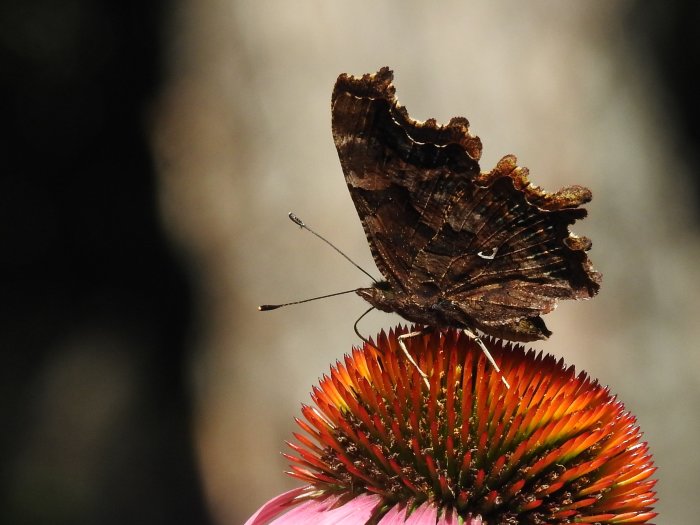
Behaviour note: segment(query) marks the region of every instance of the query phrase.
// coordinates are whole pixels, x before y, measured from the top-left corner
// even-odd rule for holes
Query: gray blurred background
[[[287,462],[278,454],[296,429],[293,420],[317,379],[358,341],[351,327],[366,305],[353,295],[266,313],[256,312],[257,304],[293,300],[368,285],[367,278],[312,236],[291,225],[285,215],[292,210],[377,276],[339,165],[330,130],[330,94],[338,73],[363,74],[387,65],[394,69],[398,97],[415,119],[467,117],[484,144],[482,168],[488,171],[504,154],[515,153],[535,184],[551,191],[572,183],[590,187],[594,195],[588,218],[573,229],[593,239],[592,260],[605,277],[600,295],[590,302],[564,303],[545,319],[555,335],[537,347],[559,356],[607,384],[636,416],[658,464],[659,524],[693,524],[700,485],[700,417],[699,286],[697,276],[700,179],[692,162],[699,145],[697,88],[699,11],[694,2],[601,1],[402,2],[242,2],[215,0],[138,3],[32,1],[0,4],[3,115],[12,137],[0,145],[5,163],[0,184],[1,279],[0,331],[3,426],[0,506],[6,523],[241,523],[265,500],[297,484],[282,474]],[[399,323],[398,317],[373,312],[360,326],[366,335]]]

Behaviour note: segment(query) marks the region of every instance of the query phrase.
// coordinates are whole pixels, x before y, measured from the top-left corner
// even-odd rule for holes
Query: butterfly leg
[[[426,387],[430,388],[430,384],[428,379],[428,375],[422,370],[418,364],[413,358],[409,352],[403,340],[413,337],[424,335],[430,331],[425,328],[418,331],[410,332],[402,335],[397,338],[398,343],[407,359],[411,363],[421,376]]]
[[[481,338],[476,334],[467,329],[463,329],[463,332],[478,345],[496,372],[500,375],[501,379],[505,386],[509,389],[510,385],[502,374],[500,368],[495,361],[493,357],[484,344]]]
[[[357,336],[364,342],[369,345],[373,346],[375,345],[371,345],[370,341],[361,334],[358,329],[358,325],[361,319],[362,319],[370,312],[374,309],[374,306],[372,306],[361,315],[355,322],[353,328]]]

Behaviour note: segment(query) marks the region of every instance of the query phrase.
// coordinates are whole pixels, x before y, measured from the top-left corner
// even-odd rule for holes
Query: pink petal
[[[281,525],[293,525],[301,523],[312,523],[316,525],[364,525],[371,517],[373,509],[382,501],[378,495],[360,495],[342,505],[335,507],[341,496],[332,496],[321,499],[311,499],[303,501],[297,505],[290,508],[294,498],[308,491],[310,487],[304,487],[281,494],[263,505],[244,525],[264,525],[268,524]]]
[[[281,494],[268,501],[261,507],[246,521],[244,525],[261,525],[267,523],[272,518],[287,508],[292,503],[294,499],[302,494],[310,488],[308,487],[300,487]]]
[[[370,518],[374,509],[381,503],[381,497],[377,495],[360,495],[341,505],[336,506],[343,495],[330,496],[319,499],[310,499],[295,503],[295,499],[308,493],[313,487],[307,486],[294,489],[279,495],[266,503],[247,520],[245,525],[295,525],[299,523],[311,523],[315,525],[364,525]],[[399,504],[394,506],[379,520],[379,525],[457,525],[459,522],[457,513],[453,510],[441,514],[438,520],[438,508],[432,503],[424,503],[412,511],[410,516],[406,516],[408,506]],[[481,516],[464,520],[463,525],[482,525]]]
[[[425,503],[412,511],[409,517],[404,521],[408,525],[433,525],[437,523],[438,510],[434,505]]]
[[[405,521],[406,506],[397,504],[390,509],[382,518],[379,522],[379,525],[403,525]]]

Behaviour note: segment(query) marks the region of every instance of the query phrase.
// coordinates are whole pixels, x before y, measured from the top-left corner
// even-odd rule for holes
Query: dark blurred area
[[[0,143],[0,345],[3,357],[0,372],[2,417],[0,503],[2,523],[204,523],[208,522],[194,461],[190,407],[184,379],[185,340],[191,315],[189,283],[163,236],[159,222],[153,163],[147,140],[149,107],[160,88],[162,10],[168,2],[27,1],[3,2],[0,6],[0,98],[4,137]]]
[[[677,154],[688,165],[693,166],[697,153],[700,148],[700,86],[697,75],[700,64],[700,39],[698,39],[698,27],[700,27],[700,4],[689,0],[677,0],[670,2],[648,2],[636,1],[632,3],[627,28],[630,40],[638,46],[637,54],[644,57],[655,69],[650,73],[656,79],[666,96],[665,101],[668,112],[676,124]],[[690,182],[696,203],[700,202],[700,180],[697,176],[697,168],[693,167],[695,178]],[[695,205],[695,222],[700,221],[700,209]]]
[[[163,70],[169,41],[164,32],[172,2],[51,0],[0,1],[0,103],[4,136],[0,143],[0,319],[2,433],[0,437],[0,521],[10,524],[209,523],[195,455],[193,408],[189,385],[194,292],[181,261],[164,234],[158,205],[159,189],[149,142],[152,110],[167,79]],[[623,39],[640,48],[633,54],[644,55],[677,128],[677,155],[691,166],[700,144],[700,104],[697,94],[699,4],[689,1],[651,2],[629,2]],[[342,57],[333,57],[328,68],[337,74],[350,67]],[[700,196],[700,179],[688,180],[697,201]],[[333,77],[328,75],[323,97],[329,98]],[[313,56],[302,66],[314,71]],[[257,58],[256,49],[237,50]],[[321,36],[313,47],[324,48]],[[293,170],[277,176],[295,177]]]

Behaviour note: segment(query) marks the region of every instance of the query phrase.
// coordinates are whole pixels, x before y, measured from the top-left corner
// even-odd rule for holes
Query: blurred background
[[[5,138],[0,141],[0,408],[0,514],[3,524],[167,523],[241,524],[263,501],[297,484],[285,477],[286,462],[280,454],[314,382],[358,341],[351,327],[366,305],[353,295],[266,313],[256,312],[259,303],[282,302],[367,285],[367,278],[312,236],[293,226],[285,216],[291,209],[375,275],[376,271],[337,159],[330,128],[330,94],[338,73],[363,74],[389,64],[395,71],[398,96],[414,119],[467,117],[485,145],[481,168],[488,170],[505,154],[515,153],[535,183],[551,191],[570,184],[588,185],[594,193],[588,218],[573,229],[593,239],[592,261],[605,276],[600,296],[589,302],[565,303],[546,320],[554,335],[538,347],[563,357],[609,386],[638,418],[658,465],[659,524],[693,524],[700,485],[700,354],[697,350],[700,322],[698,177],[694,159],[700,145],[697,85],[699,7],[694,1],[442,2],[437,6],[415,1],[294,2],[201,0],[96,2],[85,0],[4,2],[0,2],[0,105]],[[396,317],[373,312],[360,326],[367,335],[400,322]]]

